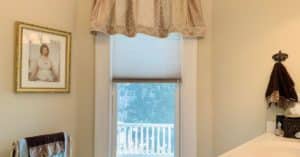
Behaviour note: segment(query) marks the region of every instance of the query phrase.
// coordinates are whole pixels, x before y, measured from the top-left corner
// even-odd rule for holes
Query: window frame
[[[181,74],[182,76],[180,88],[180,96],[181,94],[180,103],[180,145],[178,149],[180,157],[197,157],[197,66],[198,38],[184,38],[182,41],[182,50],[181,61],[182,67]],[[98,34],[95,38],[95,92],[94,137],[94,157],[112,157],[111,153],[110,124],[111,111],[110,107],[112,102],[111,96],[112,82],[110,60],[110,37],[104,34]]]

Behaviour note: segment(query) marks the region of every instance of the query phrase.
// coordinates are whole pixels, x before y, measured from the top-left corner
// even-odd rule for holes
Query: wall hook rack
[[[288,57],[288,54],[284,53],[280,50],[280,51],[272,56],[273,60],[277,62],[281,62],[285,61]]]

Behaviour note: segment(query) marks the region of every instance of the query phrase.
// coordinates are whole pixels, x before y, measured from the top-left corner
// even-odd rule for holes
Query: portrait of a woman
[[[32,64],[31,72],[29,74],[29,80],[32,81],[39,81],[50,82],[54,82],[58,81],[58,77],[54,69],[54,65],[53,62],[49,56],[50,52],[51,53],[49,48],[47,44],[42,44],[40,47],[40,57],[33,63]]]

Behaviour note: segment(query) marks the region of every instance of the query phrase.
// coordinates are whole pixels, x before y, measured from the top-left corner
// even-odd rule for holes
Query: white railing
[[[157,156],[174,156],[174,136],[174,124],[164,124],[142,123],[125,123],[119,122],[117,126],[117,152],[118,156],[134,155],[147,156],[147,155],[152,156],[156,155]]]

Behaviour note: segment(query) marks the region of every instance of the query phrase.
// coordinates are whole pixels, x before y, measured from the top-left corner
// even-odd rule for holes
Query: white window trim
[[[96,37],[95,42],[95,110],[94,157],[112,157],[111,150],[112,140],[110,135],[112,127],[111,122],[113,101],[112,100],[111,94],[112,89],[110,59],[110,46],[109,37],[102,34]],[[181,62],[182,66],[182,71],[181,69],[182,77],[180,103],[180,137],[180,148],[176,150],[179,151],[180,157],[197,157],[197,118],[196,114],[197,108],[197,62],[198,40],[189,38],[183,40],[182,44],[183,52],[181,56],[182,60]]]

